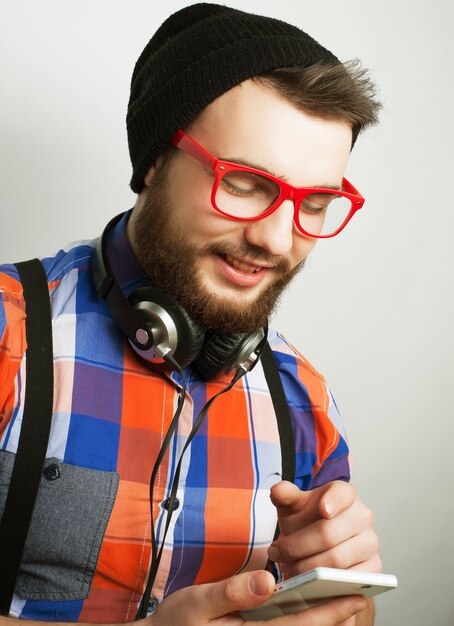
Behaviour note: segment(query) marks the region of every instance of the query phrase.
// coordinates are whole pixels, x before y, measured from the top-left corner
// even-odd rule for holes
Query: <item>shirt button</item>
[[[154,611],[157,607],[159,603],[157,599],[151,596],[148,602],[148,611]]]
[[[57,480],[57,478],[60,478],[61,474],[61,470],[56,463],[51,463],[51,464],[44,468],[44,472],[43,472],[45,480]]]
[[[162,507],[167,510],[169,510],[170,502],[170,497],[162,502]],[[176,498],[174,501],[174,502],[172,510],[173,511],[177,510],[179,506],[179,500]]]

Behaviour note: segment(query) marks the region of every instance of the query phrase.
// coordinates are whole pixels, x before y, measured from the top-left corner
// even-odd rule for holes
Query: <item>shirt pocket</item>
[[[118,488],[119,478],[118,473],[78,467],[63,463],[57,459],[49,458],[45,462],[38,494],[25,546],[15,592],[18,597],[29,600],[75,600],[87,598],[95,570],[102,541],[112,510]],[[4,509],[15,458],[14,454],[2,451],[0,455],[0,517]]]

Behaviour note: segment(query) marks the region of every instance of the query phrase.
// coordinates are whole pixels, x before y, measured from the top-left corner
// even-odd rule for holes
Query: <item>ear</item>
[[[144,183],[145,187],[151,187],[154,178],[157,170],[160,166],[162,161],[162,155],[159,155],[156,160],[152,167],[149,169],[145,177],[144,178]]]
[[[151,185],[156,171],[156,167],[154,164],[148,171],[144,179],[144,185],[149,188]]]

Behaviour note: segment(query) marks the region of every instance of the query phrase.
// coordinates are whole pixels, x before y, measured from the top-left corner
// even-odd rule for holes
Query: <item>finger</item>
[[[321,517],[329,519],[339,514],[352,506],[357,498],[356,490],[351,484],[341,481],[334,481],[325,486],[329,487],[321,494],[318,511]]]
[[[311,492],[302,491],[294,484],[288,481],[281,481],[271,487],[270,496],[272,503],[278,508],[292,509],[294,513],[303,509],[310,496]]]
[[[281,533],[285,535],[293,533],[294,531],[309,525],[320,518],[319,507],[320,499],[329,487],[329,484],[312,491],[302,491],[295,485],[287,481],[283,481],[272,487],[270,494],[272,503],[276,506],[278,517],[278,521]]]
[[[365,598],[358,596],[347,596],[349,597],[340,598],[314,608],[309,610],[314,614],[309,616],[311,620],[306,623],[300,622],[300,626],[332,626],[343,622],[366,608],[367,602]]]
[[[241,609],[251,609],[265,601],[272,595],[275,585],[274,577],[268,572],[262,570],[241,574],[219,582],[198,585],[185,588],[177,591],[166,598],[159,606],[153,616],[152,625],[157,626],[199,626],[208,625],[212,619],[220,618]],[[239,623],[240,617],[234,615],[219,621],[218,624],[228,624]]]
[[[312,569],[316,567],[326,567],[342,569],[350,569],[354,567],[366,571],[380,571],[381,565],[381,560],[379,554],[379,542],[376,534],[371,528],[332,548],[318,553],[302,559],[285,562],[279,562],[279,568],[284,577],[287,578]]]
[[[334,547],[367,530],[372,529],[373,521],[373,514],[361,501],[357,500],[348,509],[331,519],[320,519],[307,527],[296,531],[288,535],[282,535],[268,548],[268,557],[275,562],[287,562],[297,560],[321,553]]]
[[[275,626],[334,626],[343,622],[366,608],[367,604],[366,599],[360,596],[348,596],[340,598],[334,599],[302,612],[273,619],[271,623]],[[264,626],[269,624],[269,622],[257,622],[257,626]]]
[[[334,481],[311,491],[302,491],[295,485],[287,481],[283,481],[272,487],[270,494],[271,500],[277,509],[279,526],[282,534],[287,535],[316,521],[321,517],[327,519],[334,517],[350,507],[357,499],[356,491],[351,484],[341,481]]]
[[[273,593],[275,586],[275,580],[271,573],[264,571],[255,571],[241,574],[220,582],[203,585],[204,589],[204,595],[201,606],[204,618],[211,619],[222,616],[235,611],[249,609],[253,608],[266,601]]]
[[[348,569],[352,569],[360,571],[373,572],[381,573],[383,570],[383,566],[381,558],[379,554],[377,554],[365,562],[361,562],[356,564]]]

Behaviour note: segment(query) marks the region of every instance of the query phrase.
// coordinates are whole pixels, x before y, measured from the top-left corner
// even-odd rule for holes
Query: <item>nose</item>
[[[286,200],[270,215],[260,220],[248,222],[245,231],[245,236],[248,242],[267,251],[270,254],[277,256],[283,256],[289,253],[293,246],[293,238],[296,236],[293,222],[294,210],[293,201]]]

